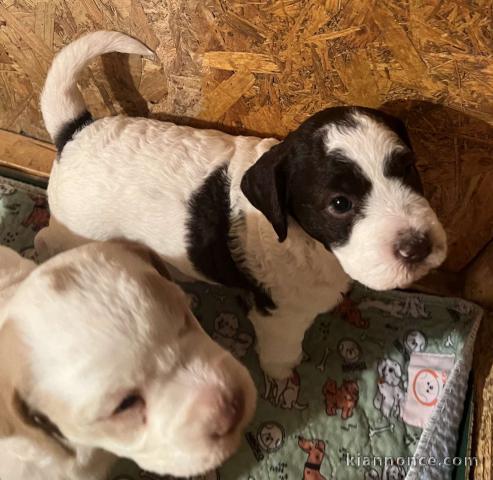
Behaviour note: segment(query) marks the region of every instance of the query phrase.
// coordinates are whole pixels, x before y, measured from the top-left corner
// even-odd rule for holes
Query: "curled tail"
[[[41,109],[45,125],[58,150],[61,151],[66,142],[70,140],[73,134],[92,121],[91,116],[87,110],[82,96],[77,84],[78,77],[83,68],[94,58],[106,53],[115,52],[138,54],[152,57],[154,53],[139,41],[123,33],[108,31],[97,31],[83,36],[65,47],[57,54],[50,68],[41,96]]]

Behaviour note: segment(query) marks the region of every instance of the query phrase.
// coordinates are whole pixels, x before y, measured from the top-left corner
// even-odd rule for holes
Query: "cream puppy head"
[[[98,448],[135,461],[142,468],[160,474],[186,476],[205,472],[218,466],[236,450],[244,427],[253,415],[256,395],[252,380],[244,367],[208,337],[188,308],[186,297],[179,287],[164,277],[162,264],[140,247],[122,242],[89,244],[60,254],[33,271],[18,287],[1,314],[8,320],[0,333],[0,350],[9,366],[3,373],[2,383],[11,385],[12,405],[20,400],[24,407],[12,410],[39,412],[60,431],[55,433],[70,450],[81,448]],[[39,436],[39,431],[25,430]]]

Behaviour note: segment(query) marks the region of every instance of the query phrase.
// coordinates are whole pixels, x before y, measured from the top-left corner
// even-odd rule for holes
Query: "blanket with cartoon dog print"
[[[217,471],[200,478],[210,480],[327,480],[331,479],[394,480],[408,478],[450,478],[451,465],[446,465],[446,458],[454,456],[458,427],[462,414],[468,372],[470,368],[473,342],[481,313],[479,308],[465,301],[394,292],[377,293],[357,285],[335,311],[320,316],[305,336],[303,361],[290,378],[280,381],[265,376],[259,367],[254,348],[253,330],[246,317],[242,292],[201,283],[183,284],[190,298],[194,312],[211,336],[248,366],[259,390],[258,410],[248,429],[239,452]],[[44,191],[27,185],[0,179],[0,243],[15,248],[27,257],[34,257],[33,235],[48,222],[49,216]],[[142,471],[131,462],[121,461],[114,468],[109,480],[156,480],[161,477]],[[430,457],[437,466],[428,466]]]

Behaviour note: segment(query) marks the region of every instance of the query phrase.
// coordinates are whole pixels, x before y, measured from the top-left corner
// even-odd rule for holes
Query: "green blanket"
[[[244,312],[244,292],[201,283],[191,283],[182,285],[190,297],[194,312],[205,328],[215,340],[228,349],[250,369],[259,391],[258,409],[254,419],[247,429],[240,450],[219,470],[201,478],[229,480],[349,479],[388,480],[408,478],[449,478],[453,466],[445,465],[447,458],[454,455],[458,428],[462,413],[474,337],[481,312],[478,307],[459,299],[443,299],[423,295],[394,292],[377,293],[357,285],[335,312],[319,316],[307,334],[304,343],[304,360],[290,379],[278,382],[266,377],[260,369],[254,347],[253,330]],[[30,257],[35,256],[32,244],[34,235],[49,219],[43,190],[2,179],[0,183],[0,241]],[[161,477],[141,471],[135,464],[121,460],[110,475],[111,480],[157,479]],[[418,412],[429,407],[433,412],[420,428],[407,423],[401,418],[411,394]],[[432,456],[439,466],[428,467],[412,464],[414,455],[428,459]],[[436,368],[425,368],[430,359],[451,364],[446,372]],[[411,361],[418,362],[414,370],[409,368]]]

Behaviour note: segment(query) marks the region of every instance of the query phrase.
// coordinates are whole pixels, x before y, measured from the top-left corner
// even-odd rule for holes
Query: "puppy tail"
[[[139,41],[127,35],[118,32],[108,31],[97,31],[83,36],[65,47],[57,54],[50,68],[41,96],[41,109],[45,125],[59,152],[76,132],[91,122],[92,118],[86,107],[85,103],[77,84],[78,77],[83,68],[94,58],[106,53],[115,52],[137,54],[154,57],[154,53]]]

